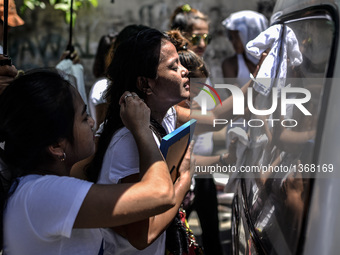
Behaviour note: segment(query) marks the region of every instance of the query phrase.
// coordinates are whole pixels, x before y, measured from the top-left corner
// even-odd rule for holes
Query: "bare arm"
[[[141,182],[134,184],[104,185],[100,185],[94,184],[89,191],[78,213],[76,220],[74,224],[74,228],[90,228],[111,227],[128,224],[134,222],[147,218],[153,215],[161,213],[173,207],[175,203],[173,196],[173,188],[167,188],[162,179],[155,177],[164,170],[168,171],[167,167],[163,167],[163,162],[155,162],[145,174]]]
[[[170,177],[168,168],[155,142],[151,131],[149,127],[150,109],[138,98],[127,97],[124,102],[124,97],[128,92],[123,94],[121,101],[121,116],[124,123],[130,130],[134,136],[137,144],[140,156],[140,169],[143,174],[140,182],[135,184],[93,185],[86,196],[80,209],[74,224],[74,228],[88,228],[111,227],[127,224],[138,221],[163,212],[173,207],[176,203],[174,195],[174,188]]]
[[[190,172],[190,150],[188,150],[182,163],[179,170],[180,176],[176,181],[174,185],[175,193],[175,199],[176,203],[174,207],[161,214],[151,217],[148,219],[123,226],[112,229],[117,233],[121,235],[127,239],[135,248],[140,249],[144,249],[154,242],[166,229],[172,221],[176,214],[183,200],[186,193],[189,189],[192,175],[192,172]],[[136,181],[137,174],[126,178],[125,177],[123,181],[127,182]]]
[[[212,110],[207,112],[207,115],[202,115],[199,110],[195,110],[191,111],[191,118],[196,119],[198,125],[196,125],[195,132],[197,134],[205,132],[214,131],[218,131],[222,129],[225,125],[216,125],[214,128],[213,125],[214,119],[224,119],[229,120],[234,118],[233,111],[233,96],[230,96],[222,102],[223,103],[218,105]],[[253,74],[255,78],[263,62],[267,55],[265,51],[262,55],[258,65],[257,65],[255,70]],[[243,94],[246,95],[249,87],[252,86],[252,80],[249,80],[241,89]],[[244,105],[245,110],[247,107],[247,105]]]
[[[221,130],[221,129],[226,126],[222,125],[217,125],[213,128],[214,119],[225,119],[229,120],[234,118],[233,111],[232,113],[233,107],[233,96],[230,96],[222,102],[222,104],[217,105],[213,110],[207,111],[207,115],[202,115],[200,110],[192,110],[191,113],[190,117],[197,120],[197,124],[195,129],[195,133],[198,134],[206,132],[212,132]],[[248,87],[252,84],[252,80],[249,80],[241,89],[244,95],[246,95]],[[190,109],[186,110],[190,112]],[[180,110],[183,111],[183,109]]]
[[[290,145],[302,144],[307,142],[309,140],[314,139],[314,138],[316,134],[316,130],[302,131],[293,131],[288,129],[284,129],[279,138],[282,143]]]
[[[223,62],[222,63],[222,67],[223,77],[226,78],[236,78],[237,76],[238,69],[237,60],[237,56],[235,55],[229,58],[225,58]]]

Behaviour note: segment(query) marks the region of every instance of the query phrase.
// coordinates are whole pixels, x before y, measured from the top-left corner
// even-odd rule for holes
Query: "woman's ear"
[[[143,77],[138,77],[137,80],[137,87],[141,92],[142,90],[143,94],[148,95],[152,95],[152,90],[149,84],[150,84],[150,79]]]
[[[48,151],[50,152],[52,156],[57,158],[62,161],[64,161],[66,156],[65,152],[66,144],[66,139],[62,139],[61,141],[52,145],[48,146]]]

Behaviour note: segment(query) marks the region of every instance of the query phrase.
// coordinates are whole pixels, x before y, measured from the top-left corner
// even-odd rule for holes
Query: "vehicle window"
[[[272,97],[273,92],[267,96],[259,94],[254,98],[254,108],[259,109],[269,109],[276,97],[278,107],[271,115],[252,115],[251,119],[263,120],[264,125],[260,127],[253,127],[248,129],[250,145],[246,155],[245,166],[258,166],[262,172],[245,175],[243,191],[249,212],[250,220],[253,230],[261,244],[268,254],[296,254],[303,220],[306,211],[313,172],[318,171],[318,166],[313,164],[313,155],[324,86],[330,58],[334,33],[334,24],[328,15],[318,15],[287,22],[283,24],[284,31],[283,35],[287,35],[289,31],[298,42],[297,46],[302,55],[302,63],[298,65],[291,65],[291,59],[283,57],[279,61],[286,61],[287,72],[285,79],[278,79],[288,91],[295,91],[296,93],[287,92],[284,96],[282,93],[283,89],[278,90],[277,96]],[[307,98],[302,105],[310,114],[306,114],[298,104],[286,104],[284,103],[302,101]],[[289,51],[289,39],[285,49],[281,46],[281,57],[285,50]],[[300,87],[305,90],[293,90]],[[310,94],[310,99],[308,100],[307,90]]]

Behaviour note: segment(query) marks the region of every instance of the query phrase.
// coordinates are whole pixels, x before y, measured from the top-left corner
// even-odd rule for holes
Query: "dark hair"
[[[110,34],[106,35],[103,35],[100,40],[97,49],[93,65],[93,75],[97,78],[104,76],[106,71],[106,57],[109,52],[111,46],[115,41],[117,34]]]
[[[197,20],[202,20],[208,22],[209,22],[208,17],[204,14],[198,10],[190,7],[188,4],[184,4],[186,5],[179,6],[175,9],[170,19],[170,29],[178,29],[182,32],[189,33],[193,32],[192,31],[193,26]]]
[[[125,27],[120,31],[114,44],[114,47],[117,49],[118,46],[123,42],[127,40],[131,37],[137,34],[141,31],[146,29],[150,29],[150,27],[144,25],[140,25],[132,24],[134,25],[129,25]]]
[[[110,64],[114,56],[114,53],[115,51],[122,42],[127,40],[128,39],[132,36],[145,29],[148,29],[149,27],[143,25],[139,25],[133,24],[125,27],[119,33],[116,38],[114,42],[111,46],[105,60],[106,67],[108,67]]]
[[[8,190],[11,185],[18,177],[26,175],[35,170],[39,166],[49,164],[54,160],[47,150],[47,146],[57,143],[60,139],[65,138],[73,144],[73,128],[75,111],[73,101],[76,91],[55,69],[41,69],[30,71],[14,80],[4,91],[0,97],[0,142],[5,142],[3,150],[0,147],[0,159],[5,163],[2,167],[0,173],[1,180],[0,187],[1,224],[2,224],[2,215],[5,203],[8,196]],[[1,225],[1,248],[3,234]]]
[[[100,171],[105,153],[113,135],[118,129],[124,126],[120,116],[120,111],[119,100],[121,96],[126,90],[137,93],[140,98],[144,98],[144,94],[136,87],[138,77],[152,78],[152,79],[156,78],[160,57],[161,46],[164,40],[170,41],[164,34],[157,30],[149,28],[141,31],[120,44],[116,50],[114,57],[107,71],[107,75],[110,80],[110,84],[107,91],[109,99],[109,105],[108,110],[104,124],[104,128],[99,140],[96,152],[94,158],[86,170],[86,175],[90,181],[96,182]]]
[[[49,154],[46,150],[47,146],[57,142],[60,138],[65,138],[73,143],[73,133],[74,111],[73,98],[75,94],[75,90],[56,70],[50,69],[40,69],[30,71],[14,80],[5,90],[0,98],[0,137],[0,141],[5,141],[4,156],[4,161],[8,164],[26,171],[34,170],[42,161],[50,159]]]

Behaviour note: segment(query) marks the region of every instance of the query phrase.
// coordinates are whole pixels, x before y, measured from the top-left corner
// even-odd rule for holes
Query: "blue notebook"
[[[173,182],[177,179],[178,175],[178,168],[183,158],[187,148],[192,138],[192,135],[194,131],[195,125],[197,121],[194,118],[181,126],[172,132],[162,138],[160,149],[168,165]]]

